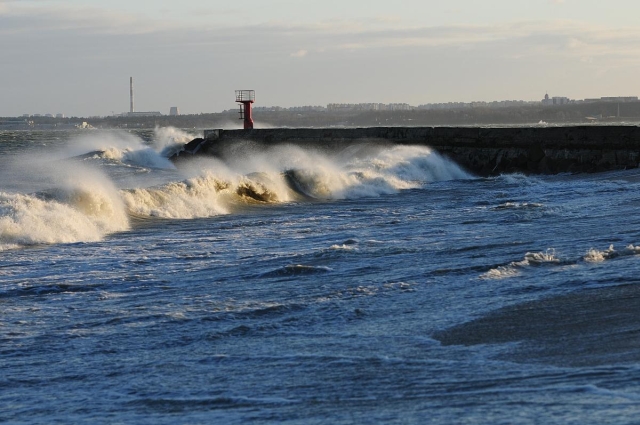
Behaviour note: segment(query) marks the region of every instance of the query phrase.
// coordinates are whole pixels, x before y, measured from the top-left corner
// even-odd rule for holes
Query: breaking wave
[[[258,167],[261,163],[277,167],[283,174],[289,187],[302,195],[321,200],[338,199],[349,199],[376,196],[396,193],[400,190],[418,188],[427,183],[439,181],[472,178],[455,164],[443,158],[427,147],[409,146],[398,146],[383,148],[373,148],[364,152],[343,152],[341,156],[330,156],[292,146],[281,146],[257,155],[253,167]]]
[[[561,265],[573,265],[578,264],[582,261],[589,263],[599,263],[619,257],[638,255],[640,254],[640,246],[635,246],[631,244],[620,250],[615,250],[614,245],[610,245],[608,249],[602,250],[598,250],[593,248],[589,249],[581,259],[567,260],[561,260],[557,258],[554,249],[548,249],[546,252],[526,253],[524,259],[516,262],[512,262],[505,266],[501,266],[491,269],[480,276],[481,279],[502,279],[519,276],[523,270],[531,267]]]
[[[73,183],[39,194],[20,194],[0,192],[0,251],[21,246],[58,243],[87,242],[100,240],[107,234],[129,229],[129,221],[121,199],[117,191],[109,185],[84,182],[79,184]]]
[[[620,251],[616,251],[613,244],[608,247],[608,249],[604,250],[589,249],[583,258],[585,262],[593,263],[597,263],[601,262],[618,257],[623,256],[635,255],[640,254],[640,246],[635,246],[631,244],[626,247]]]
[[[562,263],[557,257],[554,249],[549,249],[544,252],[527,252],[522,261],[513,262],[506,266],[501,266],[490,270],[480,276],[482,279],[501,279],[518,276],[523,269],[530,267],[534,267],[548,265],[554,265]]]
[[[174,218],[185,219],[214,216],[228,213],[227,209],[221,204],[221,195],[229,189],[229,184],[212,176],[204,176],[180,182],[172,182],[160,187],[131,189],[122,191],[122,196],[128,210],[132,215],[165,218]]]
[[[358,198],[392,194],[401,190],[420,188],[429,183],[444,180],[472,178],[466,172],[426,147],[407,146],[377,147],[363,145],[346,148],[337,156],[286,145],[250,152],[223,161],[215,158],[198,158],[176,168],[166,157],[196,136],[174,128],[156,128],[149,142],[127,132],[94,132],[71,141],[65,148],[46,157],[24,157],[10,174],[18,189],[10,190],[11,182],[0,190],[0,250],[35,244],[99,241],[108,234],[129,229],[129,216],[171,219],[188,219],[210,217],[232,213],[244,205]],[[29,191],[25,191],[20,179],[30,180]],[[37,174],[29,168],[38,168]]]

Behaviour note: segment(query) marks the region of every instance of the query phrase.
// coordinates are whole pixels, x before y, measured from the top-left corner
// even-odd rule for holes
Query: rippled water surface
[[[425,147],[357,146],[332,154],[281,146],[227,160],[204,159],[174,166],[164,157],[178,145],[196,136],[173,129],[158,129],[152,133],[70,132],[0,132],[0,421],[11,423],[258,423],[323,424],[524,423],[636,423],[640,413],[640,215],[640,174],[637,170],[591,175],[473,177]]]

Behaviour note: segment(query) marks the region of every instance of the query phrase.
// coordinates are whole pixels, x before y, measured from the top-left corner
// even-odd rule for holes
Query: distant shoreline
[[[254,117],[257,127],[265,128],[274,127],[347,127],[400,126],[404,127],[437,126],[531,126],[548,125],[552,126],[579,125],[592,123],[608,125],[620,124],[633,125],[640,123],[640,102],[626,103],[596,102],[587,104],[575,104],[556,106],[529,105],[515,107],[493,108],[483,107],[459,109],[434,110],[378,111],[288,111],[255,110]],[[144,117],[112,116],[102,117],[72,117],[66,118],[44,117],[16,117],[0,118],[0,130],[4,121],[29,120],[38,129],[49,129],[53,126],[75,124],[86,122],[92,127],[108,129],[145,129],[170,126],[187,129],[224,128],[242,128],[236,109],[217,113],[207,113],[173,116],[169,115]]]

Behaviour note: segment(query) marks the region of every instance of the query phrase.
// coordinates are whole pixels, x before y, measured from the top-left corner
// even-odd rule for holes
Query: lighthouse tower
[[[253,129],[252,109],[252,105],[255,100],[255,90],[236,90],[236,102],[240,104],[240,112],[239,110],[240,117],[243,121],[244,125],[244,129]]]

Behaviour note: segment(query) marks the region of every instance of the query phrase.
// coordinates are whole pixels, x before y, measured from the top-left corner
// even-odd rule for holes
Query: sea
[[[640,413],[640,170],[588,174],[475,176],[426,146],[379,145],[364,140],[334,153],[276,143],[267,149],[246,144],[228,159],[200,157],[174,164],[166,158],[201,132],[159,127],[153,130],[0,131],[0,423],[15,424],[638,424]]]

